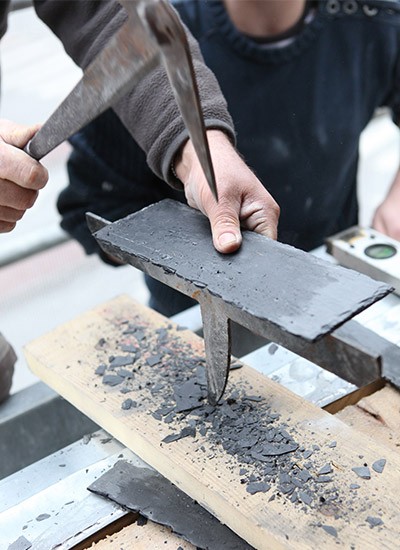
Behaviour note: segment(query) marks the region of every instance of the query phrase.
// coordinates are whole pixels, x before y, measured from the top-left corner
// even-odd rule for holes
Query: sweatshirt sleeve
[[[121,100],[115,105],[114,109],[130,133],[145,152],[149,166],[157,176],[174,186],[178,184],[170,169],[173,158],[188,136],[177,106],[164,68],[160,65],[153,70]],[[35,0],[35,7],[37,14],[62,42],[67,53],[80,67],[85,68],[124,22],[126,15],[121,5],[115,0]],[[205,65],[197,43],[187,30],[195,70],[206,128],[222,129],[234,142],[234,130],[232,120],[228,112],[226,103],[215,76]]]

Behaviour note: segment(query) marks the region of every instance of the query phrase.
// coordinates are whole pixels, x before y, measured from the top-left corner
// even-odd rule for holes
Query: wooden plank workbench
[[[243,465],[240,455],[230,454],[217,444],[212,427],[203,435],[197,430],[194,437],[186,437],[167,444],[162,440],[187,426],[187,417],[168,423],[154,417],[165,400],[165,393],[154,391],[160,371],[154,361],[167,367],[173,355],[201,360],[203,356],[202,340],[189,331],[176,330],[169,321],[126,297],[121,297],[90,311],[26,346],[26,357],[34,373],[216,516],[256,548],[331,548],[341,545],[347,548],[397,548],[400,531],[400,514],[397,503],[400,484],[400,457],[396,452],[379,444],[336,418],[300,398],[246,366],[231,372],[227,398],[236,391],[242,401],[257,396],[252,408],[265,412],[265,421],[271,423],[275,414],[275,426],[284,426],[290,440],[298,445],[297,450],[281,459],[279,475],[288,474],[295,476],[302,471],[310,472],[312,478],[300,490],[312,496],[310,503],[284,495],[278,482],[271,481],[269,491],[250,494],[245,483],[241,483]],[[104,383],[95,370],[102,364],[110,363],[110,356],[122,356],[121,350],[143,341],[147,342],[142,354],[135,362],[135,375],[128,394],[121,392],[126,383],[113,387]],[[361,479],[352,469],[369,465],[371,479]],[[327,464],[331,466],[330,481],[323,482],[317,472]],[[382,457],[387,461],[383,473],[376,473],[370,466]],[[121,406],[128,396],[137,403],[137,407],[124,410]],[[156,357],[161,333],[163,337],[164,358]],[[248,467],[257,478],[261,472],[251,463]],[[164,372],[164,382],[168,386],[168,373]],[[193,376],[190,372],[188,360],[188,379]]]

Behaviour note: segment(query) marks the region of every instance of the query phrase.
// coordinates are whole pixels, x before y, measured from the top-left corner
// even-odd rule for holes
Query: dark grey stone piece
[[[165,437],[162,441],[162,442],[166,443],[170,443],[181,439],[187,437],[195,437],[196,433],[196,429],[192,427],[189,426],[184,428],[179,433],[171,434]]]
[[[122,402],[121,408],[124,410],[129,410],[129,409],[137,407],[137,402],[132,400],[133,399],[129,398]]]
[[[369,479],[371,478],[371,474],[369,468],[365,466],[361,466],[363,467],[353,467],[352,470],[353,471],[361,478],[364,479]]]
[[[112,468],[88,487],[90,491],[103,496],[132,511],[138,512],[142,515],[155,522],[167,526],[195,546],[204,549],[233,550],[252,550],[251,546],[239,537],[188,496],[155,471],[147,468],[139,468],[125,461],[118,461]]]
[[[308,493],[304,491],[299,491],[299,497],[302,502],[307,505],[311,505],[313,500],[312,496]]]
[[[133,356],[116,356],[111,360],[109,364],[110,368],[121,367],[131,365],[133,365],[135,361],[135,357]]]
[[[95,373],[95,374],[103,376],[106,371],[107,367],[105,364],[101,364],[96,368]]]
[[[368,516],[366,519],[370,526],[370,528],[373,528],[377,526],[383,525],[384,523],[382,519],[378,517]]]
[[[28,550],[32,547],[32,543],[27,539],[24,536],[20,536],[19,538],[9,545],[7,550]]]
[[[321,526],[324,531],[332,536],[333,536],[336,538],[338,535],[337,531],[333,526],[322,524]]]
[[[386,459],[379,459],[372,464],[372,468],[375,472],[380,473],[382,473],[386,464]]]
[[[325,475],[330,473],[333,471],[330,463],[328,463],[323,466],[323,468],[322,466],[318,472],[318,475]]]
[[[252,495],[253,495],[260,492],[264,493],[270,490],[270,486],[268,483],[262,482],[249,482],[246,487],[246,491]]]
[[[43,521],[51,517],[50,515],[51,514],[43,513],[41,514],[36,517],[36,521],[41,522],[39,521]]]
[[[180,281],[181,290],[189,294],[201,286],[211,295],[232,308],[270,323],[288,333],[313,341],[330,332],[357,313],[384,296],[391,290],[388,285],[375,281],[359,273],[327,262],[307,253],[250,231],[243,231],[243,242],[240,250],[231,255],[220,254],[213,247],[209,223],[206,217],[196,210],[178,202],[166,199],[116,222],[109,224],[95,233],[95,237],[103,249],[134,265],[174,286],[174,279]],[[244,320],[241,312],[238,322]]]
[[[118,375],[112,374],[105,374],[102,380],[103,384],[111,386],[115,386],[123,382],[124,378]]]

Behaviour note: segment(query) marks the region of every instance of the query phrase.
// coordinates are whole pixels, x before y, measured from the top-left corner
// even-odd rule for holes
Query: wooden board
[[[398,452],[400,451],[400,392],[388,385],[382,389],[360,400],[357,404],[345,407],[343,410],[337,413],[337,417],[339,418],[362,433],[367,434],[377,442],[387,446]]]
[[[397,548],[400,531],[400,514],[398,504],[400,485],[400,456],[354,430],[330,414],[312,405],[247,366],[231,371],[226,397],[235,391],[249,399],[256,394],[262,397],[262,402],[253,402],[253,415],[268,408],[276,417],[277,427],[284,425],[287,432],[301,447],[281,463],[281,468],[290,473],[307,470],[311,473],[313,482],[319,480],[318,472],[327,462],[332,466],[331,483],[314,483],[315,492],[311,505],[291,501],[274,482],[267,493],[249,494],[241,482],[243,465],[240,456],[228,454],[216,441],[218,430],[211,427],[204,436],[199,433],[168,444],[162,440],[188,424],[188,417],[169,424],[152,416],[166,399],[153,389],[160,380],[156,376],[159,371],[146,362],[162,349],[165,356],[160,360],[166,384],[170,375],[174,358],[183,361],[182,368],[192,377],[191,368],[203,359],[203,341],[189,331],[180,330],[163,317],[125,297],[120,297],[94,309],[29,344],[25,350],[27,360],[33,372],[77,407],[207,509],[256,548],[335,548],[339,545],[348,548]],[[109,362],[111,356],[121,356],[121,346],[134,340],[142,342],[143,354],[135,363],[136,371],[131,393],[121,393],[123,386],[108,387],[94,371],[100,364]],[[365,462],[371,469],[371,480],[360,479],[351,468],[362,467]],[[387,460],[383,473],[377,474],[370,466],[381,457]],[[125,411],[120,406],[127,396],[137,402],[137,407]],[[366,519],[381,518],[383,524],[372,528]],[[256,475],[260,474],[254,465],[246,465]],[[257,423],[256,430],[263,427],[263,421]],[[307,458],[305,452],[312,450],[313,454]],[[351,489],[351,484],[359,485],[358,489]],[[266,411],[265,422],[271,422]]]
[[[96,543],[82,547],[94,550],[130,550],[133,548],[136,550],[177,550],[179,547],[182,550],[195,550],[194,546],[173,533],[168,528],[149,521],[144,525],[139,525],[135,523],[124,528],[118,532],[109,535]]]

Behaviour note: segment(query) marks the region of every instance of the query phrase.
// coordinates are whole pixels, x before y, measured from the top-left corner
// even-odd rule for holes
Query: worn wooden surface
[[[391,386],[387,385],[382,389],[362,399],[356,404],[349,406],[338,412],[336,416],[362,433],[366,434],[372,438],[377,442],[387,446],[395,451],[400,452],[400,392]],[[397,481],[397,485],[400,490],[400,477]]]
[[[103,550],[176,550],[179,548],[182,550],[195,550],[194,546],[176,535],[168,528],[149,521],[144,525],[139,525],[135,523],[126,527],[119,531],[108,535],[103,539],[89,545],[83,546],[82,549]]]
[[[314,449],[311,458],[288,464],[293,468],[303,469],[306,462],[314,479],[318,478],[318,470],[328,463],[332,466],[332,482],[326,485],[326,492],[309,506],[292,502],[278,491],[275,483],[267,493],[249,494],[240,482],[242,465],[239,459],[211,441],[212,430],[205,436],[187,437],[166,445],[162,440],[177,429],[151,416],[159,406],[159,395],[145,387],[137,388],[128,395],[140,404],[136,409],[122,410],[121,404],[127,396],[116,387],[105,386],[94,372],[100,363],[109,360],[110,355],[120,355],[120,346],[129,335],[122,335],[128,323],[139,326],[149,341],[157,328],[167,328],[177,352],[190,357],[203,357],[203,341],[189,331],[175,330],[165,318],[125,297],[121,297],[92,310],[29,344],[26,348],[26,357],[34,373],[216,516],[256,548],[336,548],[340,545],[346,548],[397,548],[400,534],[400,514],[398,504],[400,465],[399,455],[346,425],[337,418],[314,406],[246,366],[231,373],[227,396],[234,390],[260,395],[285,426],[288,433],[305,449]],[[145,353],[139,362],[142,380],[147,380],[151,386],[154,382],[154,369],[146,363]],[[371,480],[361,479],[351,469],[367,463],[371,471]],[[372,471],[371,464],[383,457],[388,462],[382,474]],[[383,524],[371,528],[367,517],[383,520]],[[326,504],[333,486],[336,490],[336,500]],[[168,356],[162,360],[168,369]],[[359,489],[350,488],[351,484],[359,484]]]

